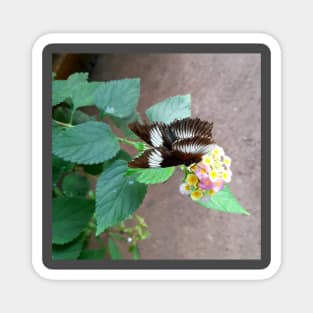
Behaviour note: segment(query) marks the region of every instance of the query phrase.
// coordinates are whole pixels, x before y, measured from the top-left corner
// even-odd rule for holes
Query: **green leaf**
[[[111,166],[116,160],[120,160],[129,161],[132,159],[130,155],[125,151],[121,149],[117,154],[116,156],[109,160],[104,162],[103,164],[103,168],[105,169]]]
[[[92,175],[96,176],[102,173],[104,169],[108,168],[110,166],[117,160],[122,160],[129,161],[132,159],[130,155],[125,151],[121,149],[113,158],[102,163],[90,165],[83,165],[84,167],[85,172],[86,172]]]
[[[89,73],[87,72],[77,72],[72,74],[67,78],[67,82],[68,82],[70,86],[75,86],[80,83],[85,83],[88,79]]]
[[[53,118],[59,122],[68,123],[70,122],[72,111],[72,109],[63,106],[59,106],[54,110],[53,114]],[[95,120],[95,116],[90,116],[83,112],[82,111],[76,110],[73,114],[72,124],[75,125],[83,123],[91,120]]]
[[[190,95],[179,95],[167,99],[152,106],[146,110],[146,114],[151,122],[160,121],[165,123],[169,123],[177,119],[181,119],[186,118],[191,116],[191,100]]]
[[[105,251],[104,249],[99,249],[101,250],[83,250],[79,256],[79,259],[88,259],[97,260],[104,259]]]
[[[67,82],[64,80],[53,80],[52,83],[52,104],[53,106],[58,104],[62,102],[67,98],[69,93],[67,87]]]
[[[52,142],[55,139],[58,134],[64,130],[64,127],[59,126],[54,119],[53,121],[52,119]]]
[[[154,169],[129,168],[127,172],[127,175],[137,175],[136,180],[138,182],[146,184],[156,184],[161,183],[166,181],[173,175],[175,171],[175,167],[169,167],[165,168],[152,168]]]
[[[111,259],[116,260],[121,259],[123,258],[121,253],[118,247],[115,243],[110,237],[108,240],[108,249]]]
[[[70,170],[73,166],[73,164],[62,159],[54,155],[52,155],[52,166],[53,182],[53,186],[57,186],[56,185],[63,174]]]
[[[140,258],[140,253],[139,249],[137,245],[133,245],[135,246],[131,246],[130,249],[129,249],[132,255],[132,258],[135,260],[139,260]]]
[[[102,122],[91,121],[68,128],[56,136],[53,141],[53,153],[67,161],[83,164],[93,164],[100,163],[106,160],[110,159],[116,155],[120,148],[117,139],[108,125]]]
[[[127,169],[127,162],[122,160],[117,160],[108,168],[104,171],[97,181],[96,190],[96,214],[97,228],[96,235],[98,235],[109,227],[120,223],[127,218],[132,215],[142,202],[145,196],[147,189],[146,185],[136,182],[134,177],[125,176]]]
[[[138,120],[139,116],[139,113],[135,111],[130,116],[123,118],[121,118],[110,115],[109,116],[114,125],[122,130],[125,137],[132,139],[138,139],[137,135],[131,131],[128,127],[128,124],[137,120]]]
[[[77,259],[79,256],[81,252],[83,245],[83,241],[81,236],[70,242],[63,245],[59,245],[55,244],[52,245],[52,259],[55,260],[70,260]]]
[[[99,82],[92,82],[88,83],[82,84],[77,87],[73,89],[72,94],[73,107],[76,109],[80,107],[94,105],[95,103],[95,94],[97,90],[100,86],[104,84],[105,83]]]
[[[75,73],[71,75],[70,75],[67,80],[53,80],[52,83],[52,104],[53,106],[58,104],[62,102],[66,99],[73,96],[72,95],[73,89],[78,87],[86,82],[88,78],[88,73]]]
[[[138,104],[140,93],[140,79],[137,78],[133,79],[126,79],[111,81],[107,82],[103,84],[96,90],[95,95],[95,103],[99,110],[107,114],[117,117],[121,118],[125,118],[132,115],[136,110]]]
[[[62,188],[65,195],[65,196],[72,197],[77,196],[81,196],[83,197],[87,195],[87,194],[90,189],[90,184],[87,178],[76,173],[74,173],[65,176],[62,182]]]
[[[75,238],[83,231],[92,215],[94,211],[94,201],[92,200],[78,197],[74,197],[68,198],[57,198],[53,199],[52,230],[52,242],[56,244],[63,244],[69,242]]]
[[[229,186],[226,185],[223,190],[220,191],[213,196],[211,197],[209,201],[205,202],[198,200],[197,203],[207,208],[224,212],[237,214],[250,215],[250,213],[245,210],[240,204],[234,196],[229,187]]]

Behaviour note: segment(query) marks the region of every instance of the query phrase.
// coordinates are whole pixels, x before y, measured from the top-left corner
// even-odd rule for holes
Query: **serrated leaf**
[[[81,236],[68,243],[61,245],[53,244],[52,247],[52,259],[55,260],[74,260],[78,258],[81,252],[83,245],[83,241]]]
[[[146,185],[135,181],[134,177],[125,176],[127,169],[127,162],[122,160],[116,160],[110,167],[105,170],[99,178],[96,187],[96,215],[97,227],[96,236],[109,227],[120,223],[133,214],[136,209],[138,209],[144,198],[147,190]]]
[[[67,128],[56,136],[53,141],[53,153],[67,161],[83,164],[93,164],[100,163],[106,160],[110,159],[116,155],[120,148],[116,137],[109,126],[102,122],[90,121],[79,125]]]
[[[80,107],[94,105],[95,103],[95,94],[97,89],[104,83],[100,82],[91,82],[89,83],[81,84],[81,85],[73,89],[72,96],[73,105],[74,109],[76,109]]]
[[[90,189],[90,184],[87,178],[76,173],[71,174],[67,175],[63,178],[62,185],[62,189],[65,195],[66,196],[71,197],[78,196],[82,196],[82,197],[86,196],[88,192]]]
[[[53,106],[58,104],[62,102],[68,97],[68,93],[67,84],[66,80],[53,80],[52,83],[52,104]]]
[[[70,122],[72,111],[73,110],[67,107],[59,106],[54,110],[53,114],[53,118],[59,122],[68,123]],[[73,125],[77,125],[91,120],[95,120],[95,116],[90,116],[83,112],[78,110],[76,110],[73,114],[72,123]]]
[[[176,119],[181,119],[186,118],[191,116],[191,100],[190,95],[178,95],[167,99],[152,106],[146,110],[146,114],[151,122],[161,121],[168,124]]]
[[[110,237],[108,240],[108,251],[111,258],[111,259],[115,260],[122,259],[122,255],[118,247],[115,243]]]
[[[205,202],[204,202],[200,200],[196,202],[199,204],[207,208],[224,212],[237,214],[250,215],[250,213],[245,210],[240,204],[235,197],[228,186],[226,185],[223,190],[219,191],[215,195],[211,197],[209,201]]]
[[[107,82],[103,84],[96,90],[95,95],[95,103],[98,109],[103,112],[110,115],[121,118],[125,118],[133,114],[136,110],[138,104],[140,93],[140,79],[137,78],[133,79],[126,79],[111,81]]]
[[[82,165],[84,166],[84,170],[88,173],[96,176],[102,173],[103,171],[104,170],[110,166],[117,160],[122,160],[129,161],[132,159],[130,155],[125,151],[121,149],[112,159],[105,161],[102,163],[90,165]]]
[[[79,254],[79,259],[99,260],[104,259],[105,250],[103,249],[99,249],[101,250],[85,250],[81,251],[80,256]]]
[[[52,83],[52,104],[53,106],[58,104],[62,102],[69,97],[73,97],[72,96],[73,89],[78,87],[86,82],[88,78],[88,73],[75,73],[71,75],[70,75],[67,80],[53,80]]]
[[[175,167],[168,167],[166,168],[145,169],[137,168],[139,169],[135,168],[128,169],[127,174],[128,175],[136,175],[136,181],[141,183],[148,184],[154,184],[161,183],[166,181],[173,175],[175,171]]]
[[[94,211],[94,200],[87,199],[79,197],[73,197],[69,198],[65,197],[63,198],[54,198],[52,204],[53,204],[52,217],[52,242],[56,244],[63,244],[68,242],[72,240],[78,236],[83,231],[92,215]]]
[[[78,72],[71,74],[67,79],[68,83],[74,86],[79,83],[83,83],[87,81],[89,76],[89,73],[87,72]]]
[[[57,186],[56,185],[63,174],[68,171],[73,167],[73,164],[62,159],[54,155],[52,155],[52,166],[53,186]]]

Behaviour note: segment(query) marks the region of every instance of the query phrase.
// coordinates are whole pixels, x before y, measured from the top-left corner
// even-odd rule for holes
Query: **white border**
[[[278,272],[281,262],[281,50],[277,41],[272,37],[266,34],[237,34],[225,33],[221,34],[187,33],[146,33],[126,34],[122,33],[92,34],[77,34],[49,34],[41,36],[34,44],[32,54],[32,263],[36,272],[44,278],[58,280],[251,280],[266,279],[271,277]],[[271,51],[271,169],[271,263],[267,268],[260,270],[133,270],[53,270],[46,268],[42,261],[42,128],[42,52],[46,46],[54,43],[190,43],[258,43],[265,44]]]

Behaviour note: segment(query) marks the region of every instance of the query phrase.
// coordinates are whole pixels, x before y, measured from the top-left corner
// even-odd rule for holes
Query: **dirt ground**
[[[192,104],[192,116],[214,122],[213,134],[216,142],[223,147],[226,152],[232,159],[233,178],[230,187],[241,203],[252,215],[248,216],[233,215],[206,209],[195,204],[189,199],[179,193],[178,189],[183,174],[178,170],[167,183],[150,186],[146,197],[138,212],[147,220],[152,236],[140,244],[142,259],[260,259],[261,188],[260,173],[261,149],[261,107],[260,56],[256,54],[119,54],[100,56],[91,76],[91,80],[106,80],[133,77],[141,77],[141,96],[138,109],[141,114],[150,106],[168,97],[180,94],[191,94]]]

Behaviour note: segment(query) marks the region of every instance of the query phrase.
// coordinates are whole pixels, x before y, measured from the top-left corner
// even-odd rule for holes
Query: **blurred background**
[[[234,215],[206,209],[195,204],[188,198],[180,194],[178,189],[183,177],[181,171],[177,170],[172,178],[167,183],[150,186],[145,200],[137,212],[144,217],[149,227],[152,236],[140,243],[141,259],[259,259],[261,252],[260,248],[261,236],[261,121],[261,59],[259,54],[161,54],[134,53],[130,54],[109,54],[99,55],[81,54],[53,55],[53,71],[57,73],[57,79],[65,79],[73,72],[90,72],[90,81],[101,81],[137,77],[141,79],[141,93],[138,110],[142,116],[148,107],[169,97],[177,95],[191,94],[192,106],[192,116],[214,122],[213,135],[217,144],[223,147],[225,151],[232,159],[232,180],[230,187],[240,202],[251,214],[250,216]],[[83,110],[94,115],[96,110],[90,107]],[[125,150],[134,155],[134,151],[124,145]]]

